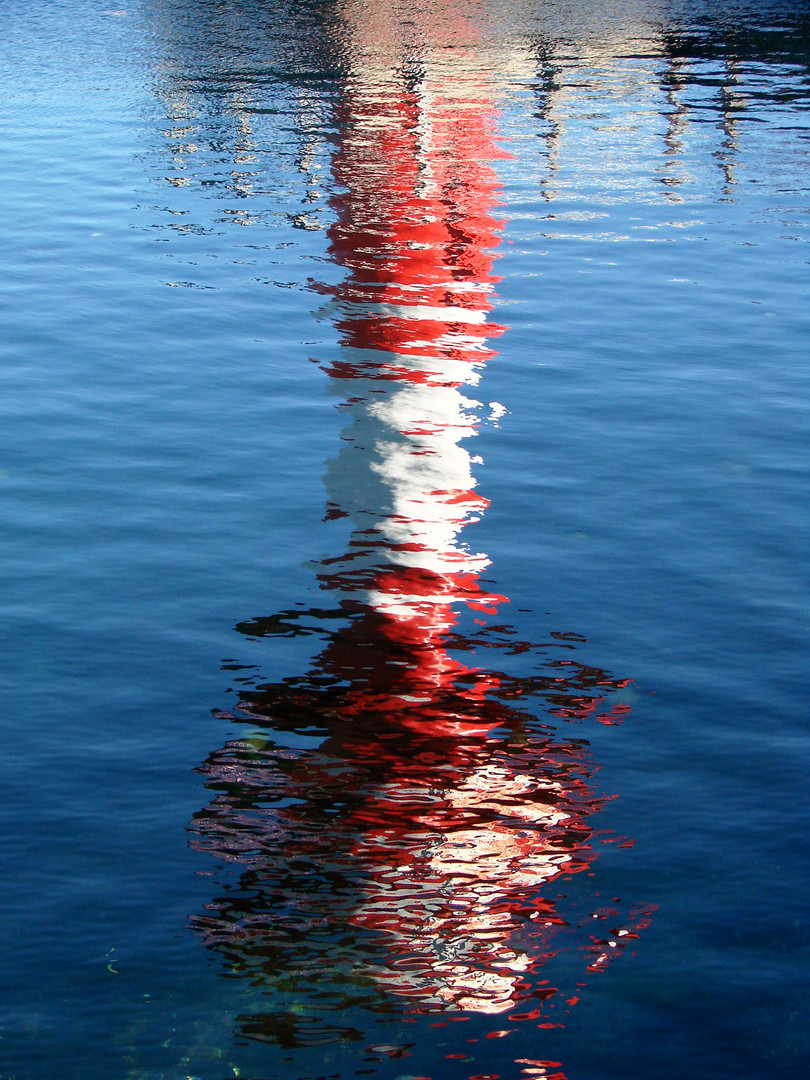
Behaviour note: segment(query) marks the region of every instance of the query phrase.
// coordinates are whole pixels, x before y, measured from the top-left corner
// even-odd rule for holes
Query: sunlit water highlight
[[[122,10],[89,4],[6,5],[2,499],[7,692],[0,1077],[450,1077],[804,1076],[807,1068],[807,438],[808,12],[795,4],[173,3],[147,2]]]

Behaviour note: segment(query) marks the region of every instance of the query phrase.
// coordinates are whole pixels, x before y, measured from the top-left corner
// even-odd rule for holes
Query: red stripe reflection
[[[642,916],[621,920],[616,908],[563,915],[554,883],[590,867],[595,857],[590,817],[604,802],[591,788],[592,765],[584,741],[557,735],[553,719],[596,716],[606,698],[628,684],[575,660],[576,643],[562,635],[539,647],[494,620],[506,598],[481,585],[489,559],[461,542],[462,529],[483,514],[489,502],[477,493],[468,441],[476,432],[483,410],[469,395],[494,352],[489,343],[505,329],[489,320],[496,282],[493,269],[499,239],[496,116],[487,79],[463,49],[455,65],[444,57],[440,77],[406,78],[393,61],[368,56],[345,86],[339,110],[340,139],[334,155],[335,221],[329,233],[331,255],[346,275],[327,301],[341,344],[325,367],[346,418],[340,452],[327,471],[328,517],[348,518],[352,532],[344,552],[319,564],[317,575],[330,607],[298,608],[239,626],[250,637],[316,637],[321,645],[305,674],[245,685],[236,714],[255,730],[213,752],[201,769],[215,798],[192,822],[193,844],[236,866],[239,875],[193,924],[226,961],[228,974],[248,976],[269,998],[239,1021],[242,1035],[292,1046],[363,1037],[357,1026],[366,1010],[389,1011],[396,1000],[406,1012],[504,1014],[492,1038],[511,1034],[504,1020],[555,1026],[583,970],[598,970],[621,949]],[[523,1058],[526,1074],[562,1077],[556,1062]],[[539,975],[549,965],[572,982],[561,994]],[[584,951],[581,962],[559,964],[563,948]],[[624,705],[599,716],[617,722]]]

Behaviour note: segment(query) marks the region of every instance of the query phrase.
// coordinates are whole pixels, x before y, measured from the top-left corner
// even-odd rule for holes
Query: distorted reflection
[[[345,550],[317,565],[317,579],[329,599],[322,609],[299,607],[238,626],[251,638],[313,637],[319,644],[306,674],[244,685],[233,715],[252,729],[211,754],[201,769],[214,798],[192,823],[193,844],[239,870],[193,925],[223,958],[227,974],[267,988],[273,1004],[241,1018],[241,1034],[291,1046],[360,1036],[363,1010],[497,1013],[526,1008],[514,1015],[544,1020],[556,991],[539,975],[567,932],[584,956],[576,971],[599,970],[634,933],[601,915],[610,932],[595,936],[593,910],[581,926],[567,926],[550,885],[591,865],[592,816],[604,800],[594,790],[586,742],[557,733],[562,720],[591,717],[613,724],[627,707],[603,702],[627,683],[576,661],[577,635],[555,634],[542,646],[522,639],[498,617],[503,598],[481,582],[488,558],[465,545],[460,534],[488,505],[477,489],[468,441],[484,413],[499,415],[495,402],[483,409],[469,396],[503,328],[491,321],[498,228],[494,91],[469,42],[451,51],[424,46],[411,69],[398,63],[393,31],[380,4],[375,19],[352,26],[351,74],[342,85],[330,251],[346,272],[341,286],[323,291],[341,342],[326,370],[346,416],[342,450],[327,472],[328,518],[347,518],[352,529]]]
[[[280,0],[269,6],[261,0],[206,0],[202,19],[199,0],[148,0],[158,12],[153,27],[161,42],[155,76],[168,121],[159,155],[161,174],[175,188],[192,188],[226,202],[215,222],[195,223],[195,230],[225,224],[262,226],[281,216],[302,230],[317,231],[326,226],[322,169],[333,134],[334,103],[380,47],[399,68],[405,89],[426,77],[439,84],[448,58],[476,48],[476,63],[509,86],[512,117],[532,116],[519,138],[530,136],[534,147],[521,155],[521,172],[547,202],[588,203],[587,213],[633,200],[651,204],[739,197],[735,189],[753,180],[753,162],[778,161],[779,186],[803,185],[803,158],[792,154],[784,136],[791,113],[806,98],[806,62],[786,11],[765,25],[748,24],[709,5],[684,3],[680,16],[657,0],[629,4],[518,0],[508,2],[371,0]],[[762,65],[781,65],[778,80],[762,79]],[[165,225],[176,232],[190,231],[192,225],[174,220]],[[164,174],[168,150],[172,172]]]

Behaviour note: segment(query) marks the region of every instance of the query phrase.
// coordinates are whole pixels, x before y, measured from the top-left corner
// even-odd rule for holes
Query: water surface
[[[807,368],[808,12],[802,3],[279,3],[148,0],[119,10],[92,3],[4,4],[3,95],[2,574],[5,677],[0,1074],[4,1079],[298,1077],[795,1077],[807,1073],[808,372]]]

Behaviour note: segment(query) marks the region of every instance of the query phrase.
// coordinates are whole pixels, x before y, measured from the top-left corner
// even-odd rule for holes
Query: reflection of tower
[[[503,329],[486,321],[491,304],[493,246],[498,242],[491,211],[497,182],[489,160],[498,155],[492,136],[494,117],[479,78],[461,71],[453,83],[445,67],[442,80],[408,88],[394,72],[362,73],[347,86],[342,105],[343,137],[333,165],[336,182],[345,191],[334,199],[338,217],[330,232],[332,254],[350,273],[337,291],[335,321],[341,335],[340,357],[328,368],[336,387],[350,390],[343,406],[352,418],[343,435],[344,449],[326,477],[332,516],[347,515],[355,526],[348,554],[323,566],[321,581],[353,604],[363,601],[392,640],[418,642],[433,665],[439,635],[455,623],[457,602],[486,606],[496,599],[482,595],[477,576],[489,561],[458,543],[459,531],[488,505],[475,491],[471,457],[461,442],[476,431],[475,403],[462,390],[478,381],[482,364],[493,354],[486,341]]]
[[[305,675],[242,690],[240,716],[257,730],[214,751],[202,768],[215,799],[193,820],[193,844],[237,865],[240,878],[193,923],[226,959],[230,973],[273,987],[275,1010],[243,1017],[242,1033],[291,1045],[356,1034],[359,1008],[388,1010],[397,998],[416,1011],[504,1012],[529,995],[542,1001],[555,995],[536,975],[565,926],[546,887],[591,863],[589,815],[601,805],[589,786],[590,766],[583,742],[560,738],[535,716],[538,698],[550,716],[573,718],[595,713],[605,695],[625,684],[573,661],[574,641],[558,635],[552,660],[504,626],[469,629],[464,609],[493,615],[503,598],[484,591],[478,577],[489,561],[461,543],[460,530],[485,508],[463,440],[475,433],[475,403],[465,396],[493,353],[487,341],[503,329],[489,322],[497,239],[494,117],[485,78],[466,49],[450,60],[422,55],[418,79],[382,53],[362,50],[341,97],[331,253],[347,274],[330,298],[341,347],[327,371],[348,416],[343,449],[328,471],[329,517],[347,517],[353,529],[345,552],[318,565],[319,584],[336,599],[326,610],[294,610],[239,626],[249,636],[318,636],[322,645]],[[597,970],[611,952],[590,938],[591,921],[583,941]],[[332,1026],[322,1018],[329,1011],[343,1014]],[[286,993],[298,1010],[283,1007]]]

